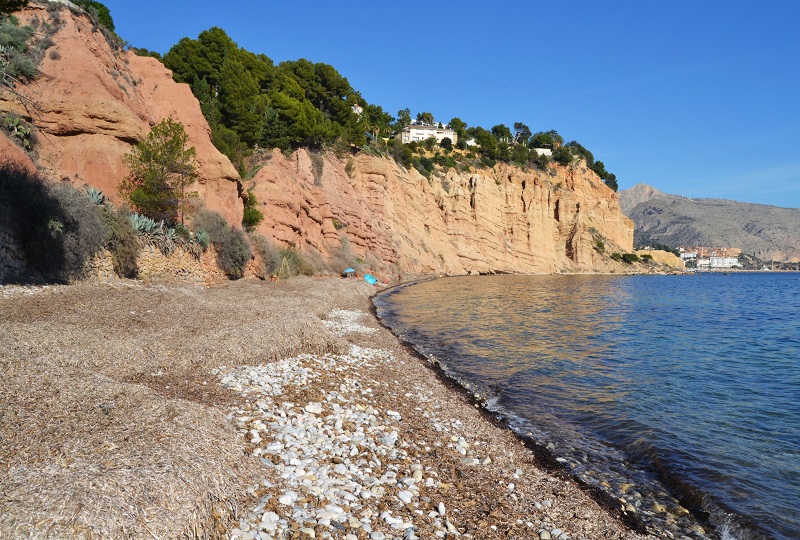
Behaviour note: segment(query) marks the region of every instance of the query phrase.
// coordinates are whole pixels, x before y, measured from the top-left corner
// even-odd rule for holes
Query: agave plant
[[[204,230],[200,229],[195,232],[195,238],[198,244],[202,247],[204,251],[209,247],[210,243],[210,237],[209,233]]]
[[[137,213],[130,214],[130,220],[132,228],[139,234],[150,234],[154,235],[159,233],[161,229],[161,225],[152,219]]]
[[[88,185],[84,185],[84,189],[90,201],[99,206],[104,205],[106,201],[106,197],[103,191],[100,191],[92,187]]]

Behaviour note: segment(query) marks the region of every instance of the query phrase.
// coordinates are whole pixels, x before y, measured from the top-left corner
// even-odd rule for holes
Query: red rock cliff
[[[19,89],[32,100],[27,108],[9,93],[0,93],[0,110],[11,111],[33,124],[37,130],[36,164],[46,175],[58,180],[67,179],[78,187],[86,183],[104,191],[113,200],[117,200],[117,185],[128,172],[121,159],[134,143],[143,140],[153,125],[170,116],[184,125],[191,145],[197,150],[199,180],[192,189],[209,208],[220,212],[233,223],[241,221],[240,179],[231,162],[213,146],[208,125],[189,87],[172,81],[171,72],[155,59],[112,48],[100,31],[95,30],[87,17],[62,9],[58,16],[62,24],[53,37],[55,42],[39,67],[41,75],[35,81]],[[32,6],[17,15],[26,24],[35,18],[52,23],[51,15],[45,6]]]
[[[284,246],[292,245],[330,260],[344,254],[363,259],[374,267],[406,273],[448,273],[606,271],[620,267],[596,249],[602,241],[606,251],[632,251],[633,223],[620,212],[617,196],[585,167],[555,167],[548,172],[528,171],[505,165],[468,172],[450,172],[427,179],[414,170],[406,171],[391,160],[362,154],[342,161],[331,154],[323,157],[299,150],[289,158],[276,151],[261,154],[262,166],[251,184],[266,216],[258,231]],[[197,153],[200,177],[194,189],[206,206],[223,214],[232,225],[242,222],[242,183],[229,161],[211,143],[210,130],[188,86],[174,82],[169,71],[156,60],[113,49],[87,18],[62,9],[58,17],[62,22],[40,68],[40,78],[21,89],[33,102],[26,108],[8,93],[0,95],[0,110],[10,110],[34,124],[38,140],[34,156],[36,165],[54,179],[66,179],[78,186],[88,182],[115,200],[118,185],[127,172],[121,158],[134,143],[143,139],[155,123],[170,116],[183,124]],[[54,21],[48,9],[33,6],[20,14],[22,21]],[[26,158],[5,140],[0,147],[7,159],[22,161]]]
[[[331,155],[314,158],[304,150],[287,157],[276,151],[270,154],[253,180],[253,188],[265,218],[258,231],[284,245],[320,252],[325,257],[336,256],[347,244],[355,257],[394,265],[400,272],[456,274],[498,272],[606,271],[620,268],[595,248],[599,239],[607,251],[632,251],[633,223],[621,213],[616,194],[602,183],[596,175],[583,166],[554,168],[549,172],[527,171],[501,164],[493,170],[482,169],[468,173],[452,171],[429,180],[414,170],[406,171],[390,160],[360,154],[348,164]]]

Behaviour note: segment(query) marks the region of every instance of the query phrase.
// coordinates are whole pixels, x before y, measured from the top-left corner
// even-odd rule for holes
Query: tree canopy
[[[365,143],[365,130],[370,129],[374,134],[387,131],[391,118],[379,108],[368,110],[368,116],[355,111],[364,109],[367,104],[360,95],[338,71],[328,64],[311,62],[305,59],[284,62],[276,67],[269,57],[242,49],[220,28],[214,27],[199,34],[198,39],[182,38],[164,57],[164,64],[172,70],[175,80],[190,84],[211,127],[214,144],[235,163],[240,164],[245,153],[256,145],[281,148],[285,152],[301,146],[322,147],[338,142],[360,146]]]
[[[213,27],[200,33],[196,39],[182,38],[163,58],[165,65],[172,70],[176,80],[190,85],[211,128],[213,143],[242,170],[244,157],[256,146],[282,149],[287,152],[300,147],[313,148],[363,146],[368,135],[375,145],[411,124],[412,114],[409,108],[400,109],[394,118],[379,105],[369,104],[333,66],[302,59],[274,64],[269,57],[242,49],[221,28]],[[592,153],[575,141],[565,144],[564,139],[556,130],[533,132],[524,122],[514,122],[513,129],[503,124],[494,125],[490,130],[479,127],[469,127],[461,118],[455,117],[448,123],[457,135],[457,147],[467,152],[477,151],[484,163],[492,164],[497,160],[546,168],[552,159],[537,153],[535,149],[551,149],[553,161],[567,166],[582,158],[610,187],[616,183],[614,176],[603,169],[597,169]],[[408,167],[412,154],[392,144],[388,150],[401,163]],[[425,124],[434,124],[434,114],[423,110],[415,115],[416,120]],[[466,143],[472,137],[478,146],[472,151]],[[433,150],[431,141],[423,141],[419,146]],[[452,140],[442,145],[452,152]]]
[[[130,172],[120,184],[118,189],[121,197],[128,201],[135,210],[157,221],[177,222],[181,208],[186,199],[185,188],[196,178],[195,149],[188,146],[188,137],[182,124],[175,121],[170,117],[155,125],[145,139],[134,146],[130,153],[124,155],[123,160]]]

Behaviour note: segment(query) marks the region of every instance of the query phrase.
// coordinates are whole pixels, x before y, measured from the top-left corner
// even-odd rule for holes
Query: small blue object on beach
[[[365,274],[364,276],[365,282],[366,280],[369,284],[374,285],[377,283],[377,279],[372,275],[370,274]]]

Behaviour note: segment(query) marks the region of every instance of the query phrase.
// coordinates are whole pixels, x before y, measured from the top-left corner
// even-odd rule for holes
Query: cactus
[[[27,127],[23,124],[21,124],[20,118],[8,114],[5,118],[7,128],[11,133],[12,135],[19,139],[26,150],[31,150],[31,145],[30,136],[31,132],[31,128]]]

